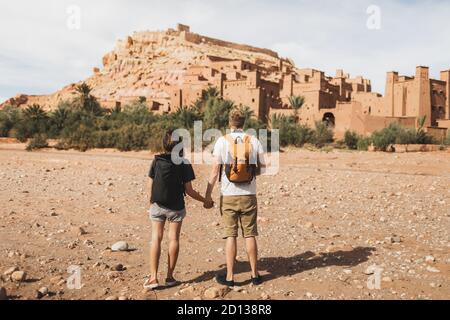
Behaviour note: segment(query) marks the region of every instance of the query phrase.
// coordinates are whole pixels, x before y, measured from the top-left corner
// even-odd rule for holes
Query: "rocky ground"
[[[46,151],[30,153],[23,151],[23,145],[3,144],[0,148],[0,263],[0,298],[19,299],[202,299],[213,298],[236,299],[450,299],[450,152],[398,154],[335,151],[327,153],[293,149],[282,154],[280,173],[276,176],[259,178],[260,268],[267,281],[260,287],[251,287],[243,242],[239,241],[237,287],[230,291],[220,288],[213,279],[216,272],[223,269],[224,256],[223,241],[220,237],[220,217],[217,209],[206,211],[197,203],[188,199],[188,217],[183,228],[181,253],[176,276],[184,283],[179,287],[147,293],[141,288],[148,271],[148,254],[151,229],[147,212],[148,206],[147,173],[151,157],[148,153],[122,153],[111,151],[93,151],[86,153]],[[70,289],[67,284],[69,266],[80,266],[82,289]],[[195,166],[198,177],[195,186],[204,191],[208,167]],[[119,241],[126,241],[129,250],[115,252],[110,249]],[[381,279],[379,290],[367,284],[375,285],[378,273]],[[378,266],[373,275],[369,267]],[[163,262],[161,274],[163,280],[165,267]]]

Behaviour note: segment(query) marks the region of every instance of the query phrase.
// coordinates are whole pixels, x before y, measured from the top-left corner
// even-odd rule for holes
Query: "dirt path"
[[[249,274],[241,239],[238,255],[238,288],[225,294],[224,299],[430,299],[450,299],[450,153],[393,154],[337,151],[329,153],[289,150],[281,155],[281,170],[277,176],[259,178],[259,189],[261,269],[267,280],[261,288],[248,285]],[[129,299],[203,299],[205,289],[217,286],[212,278],[224,266],[223,242],[220,238],[220,217],[217,209],[206,212],[198,203],[188,199],[188,217],[183,228],[182,248],[176,276],[186,283],[179,287],[146,294],[142,292],[142,283],[148,272],[148,251],[151,232],[147,211],[148,207],[147,173],[152,155],[145,153],[121,153],[108,150],[84,153],[47,151],[31,153],[22,151],[21,145],[0,145],[0,258],[1,285],[12,299],[35,299],[39,288],[48,287],[51,294],[42,299],[105,299],[109,297],[123,297]],[[80,266],[83,286],[80,290],[69,290],[64,280],[68,277],[67,268],[72,265]],[[381,289],[371,290],[367,286],[367,268],[373,264],[381,268]],[[12,267],[26,271],[28,280],[20,285],[2,273]],[[208,170],[207,166],[194,166],[198,177],[195,185],[203,192]],[[120,239],[126,241],[135,251],[112,253],[108,248]],[[120,263],[127,269],[121,272],[110,271]],[[163,262],[161,279],[166,268]],[[81,236],[80,227],[87,233]]]

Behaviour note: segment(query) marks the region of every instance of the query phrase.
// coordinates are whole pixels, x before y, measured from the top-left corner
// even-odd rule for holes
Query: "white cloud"
[[[300,0],[273,1],[265,0],[226,0],[220,1],[194,0],[96,0],[44,0],[38,1],[17,0],[0,2],[0,96],[9,97],[21,92],[30,93],[49,93],[69,83],[88,77],[91,73],[92,67],[100,65],[102,56],[113,48],[116,40],[138,30],[158,30],[174,27],[177,22],[190,24],[194,32],[237,42],[275,49],[283,55],[293,58],[299,67],[314,67],[334,75],[335,69],[342,68],[353,75],[362,75],[372,80],[375,90],[384,91],[385,72],[392,70],[413,75],[415,66],[421,64],[430,66],[433,77],[438,77],[440,69],[450,69],[450,60],[447,54],[450,50],[450,38],[445,35],[450,33],[450,25],[447,21],[450,14],[450,2],[435,0],[426,1],[382,0],[376,1],[381,10],[381,30],[370,30],[365,26],[368,18],[366,10],[375,1],[369,0],[354,1],[350,0],[337,1],[329,0],[312,1]],[[81,30],[68,30],[66,8],[71,5],[78,5],[81,10]]]

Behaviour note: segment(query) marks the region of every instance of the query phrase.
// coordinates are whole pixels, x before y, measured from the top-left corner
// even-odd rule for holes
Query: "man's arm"
[[[219,177],[221,169],[221,165],[219,159],[216,158],[216,159],[213,165],[210,176],[208,182],[207,190],[206,191],[206,198],[208,201],[212,201],[212,193],[215,185]]]

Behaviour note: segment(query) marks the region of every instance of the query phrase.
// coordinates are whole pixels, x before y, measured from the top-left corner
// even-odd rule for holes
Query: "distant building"
[[[173,112],[182,106],[189,106],[199,99],[209,87],[215,87],[223,98],[231,100],[236,104],[249,107],[259,119],[269,124],[275,114],[294,115],[288,99],[292,96],[303,96],[306,102],[297,114],[299,122],[312,126],[318,121],[325,121],[333,127],[337,137],[342,137],[347,129],[363,134],[369,134],[394,122],[410,127],[415,127],[421,117],[426,116],[426,130],[439,138],[443,136],[450,127],[450,70],[442,71],[439,79],[430,79],[428,67],[418,66],[414,76],[401,76],[396,72],[387,73],[385,96],[372,92],[371,81],[360,77],[352,78],[342,70],[337,70],[335,76],[327,76],[323,71],[305,68],[299,70],[290,59],[281,59],[275,51],[220,40],[193,33],[187,25],[178,24],[175,30],[137,32],[123,40],[118,41],[114,50],[103,57],[104,69],[94,68],[93,76],[85,81],[93,88],[92,92],[104,106],[111,108],[127,105],[143,97],[149,109],[159,113]],[[76,84],[71,84],[52,95],[44,96],[19,95],[9,100],[0,107],[10,104],[21,107],[37,103],[53,109],[62,101],[72,99],[76,94]]]

